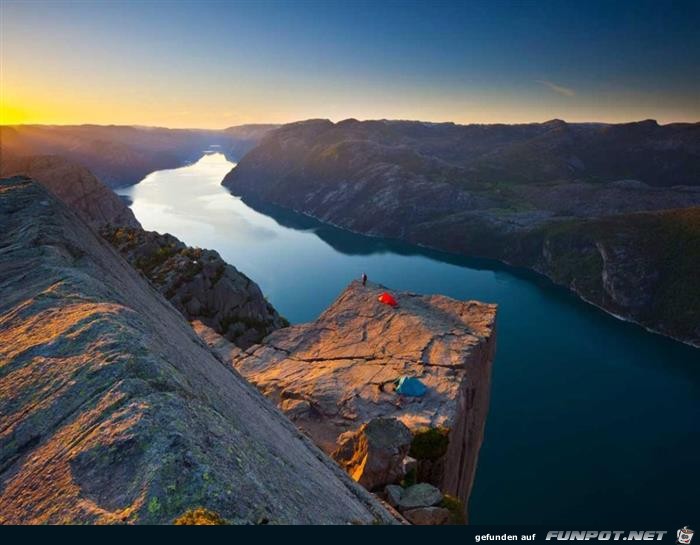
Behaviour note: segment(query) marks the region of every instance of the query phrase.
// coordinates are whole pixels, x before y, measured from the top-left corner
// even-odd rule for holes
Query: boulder
[[[398,485],[387,485],[385,488],[385,494],[387,502],[393,507],[396,508],[398,507],[404,489]]]
[[[400,421],[394,418],[376,418],[361,426],[357,431],[344,433],[339,440],[339,445],[337,450],[333,452],[332,456],[351,476],[355,480],[369,490],[395,482],[403,476],[403,461],[410,447],[412,438],[410,430]]]
[[[398,503],[398,507],[401,512],[421,507],[430,507],[438,505],[443,499],[443,495],[439,489],[428,483],[419,483],[409,487],[404,490]]]
[[[415,525],[443,525],[448,522],[450,514],[449,510],[441,507],[422,507],[404,511],[402,514],[408,521]]]

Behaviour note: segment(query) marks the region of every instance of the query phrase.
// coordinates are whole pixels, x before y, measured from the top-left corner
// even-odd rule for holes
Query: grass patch
[[[173,525],[226,525],[228,524],[226,520],[218,514],[203,507],[196,507],[188,510],[173,521]]]
[[[148,504],[148,510],[151,515],[155,515],[159,513],[161,509],[160,501],[159,501],[158,497],[153,496],[155,497],[152,497]]]

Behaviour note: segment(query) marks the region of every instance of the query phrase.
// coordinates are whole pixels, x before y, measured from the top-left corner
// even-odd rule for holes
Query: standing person
[[[363,272],[361,279],[362,279],[362,283],[363,287],[366,286],[367,281],[367,277],[366,273]]]

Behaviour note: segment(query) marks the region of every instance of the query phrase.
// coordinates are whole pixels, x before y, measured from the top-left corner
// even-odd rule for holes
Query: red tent
[[[386,292],[383,293],[378,296],[378,301],[384,304],[390,305],[390,306],[394,307],[398,305],[397,301],[396,300],[393,296]]]

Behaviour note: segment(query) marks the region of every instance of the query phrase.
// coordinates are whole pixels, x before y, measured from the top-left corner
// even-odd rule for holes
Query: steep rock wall
[[[23,177],[0,180],[0,440],[0,523],[168,523],[188,509],[203,505],[231,522],[314,523],[391,522],[387,512],[296,429],[284,416],[231,369],[223,365],[200,340],[179,313],[104,240],[40,185]]]

